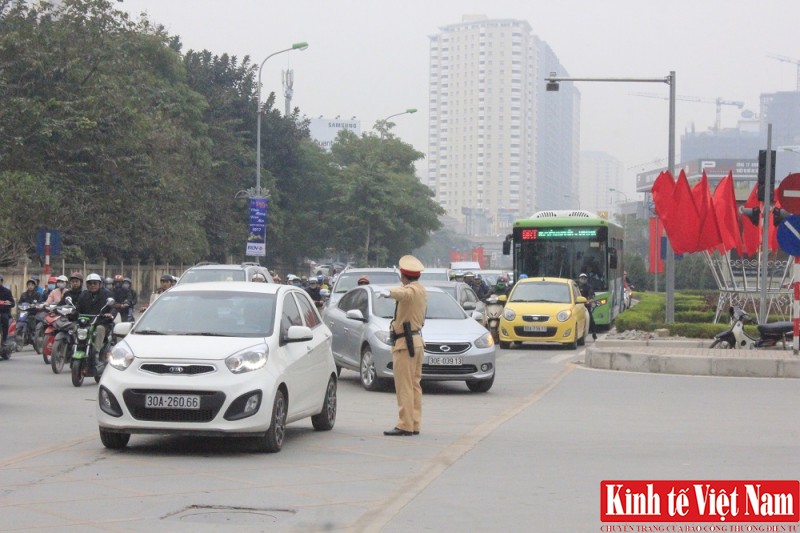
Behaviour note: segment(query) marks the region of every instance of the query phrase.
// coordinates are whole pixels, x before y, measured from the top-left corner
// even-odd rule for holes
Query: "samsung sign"
[[[329,151],[339,131],[344,130],[350,131],[360,137],[361,135],[361,121],[352,119],[350,120],[345,120],[338,118],[318,118],[314,119],[310,119],[309,129],[311,138],[321,147]]]

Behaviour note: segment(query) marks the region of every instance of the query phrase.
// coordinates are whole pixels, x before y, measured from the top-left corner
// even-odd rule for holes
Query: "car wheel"
[[[99,431],[102,444],[107,448],[112,449],[122,449],[128,444],[130,437],[130,433],[119,433],[107,431],[100,429]]]
[[[286,426],[287,404],[283,391],[278,389],[275,395],[270,426],[263,436],[259,437],[257,447],[260,452],[275,453],[280,451],[284,442]]]
[[[374,362],[374,357],[370,347],[366,346],[362,351],[360,367],[360,375],[362,386],[369,391],[375,391],[380,389],[383,381],[377,377],[377,373]]]
[[[318,414],[311,417],[312,424],[315,430],[322,431],[331,430],[335,423],[337,407],[337,382],[334,377],[330,377],[326,390],[322,411]]]
[[[483,380],[470,380],[465,382],[470,391],[475,392],[486,392],[490,390],[493,384],[495,377],[494,373],[491,378]]]
[[[573,350],[577,348],[577,344],[578,344],[577,340],[577,336],[578,334],[576,330],[574,339],[570,342],[565,345],[567,349],[569,349]]]
[[[499,345],[501,349],[509,349],[511,345],[511,343],[506,341],[501,341],[500,340]]]

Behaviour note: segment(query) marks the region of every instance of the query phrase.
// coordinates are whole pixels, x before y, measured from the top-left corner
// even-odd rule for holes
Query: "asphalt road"
[[[599,486],[603,479],[796,479],[800,478],[800,420],[795,413],[800,397],[797,380],[679,376],[598,371],[581,367],[582,351],[521,348],[500,351],[497,380],[488,394],[471,393],[462,383],[425,385],[422,435],[415,437],[384,437],[381,432],[394,424],[397,409],[393,392],[369,393],[361,389],[355,373],[343,371],[340,382],[338,418],[333,432],[314,432],[308,420],[289,425],[284,449],[278,454],[258,454],[247,440],[133,435],[127,450],[110,452],[101,445],[94,417],[96,385],[92,382],[76,390],[67,374],[55,375],[30,348],[0,363],[0,531],[541,531],[600,531]]]

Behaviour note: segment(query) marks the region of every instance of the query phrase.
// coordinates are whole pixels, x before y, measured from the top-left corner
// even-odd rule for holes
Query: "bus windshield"
[[[582,240],[536,239],[519,242],[520,249],[517,255],[518,263],[517,268],[519,272],[524,273],[531,277],[552,277],[567,278],[577,280],[580,273],[586,273],[589,278],[590,285],[596,291],[603,291],[608,290],[608,277],[606,261],[606,242]]]

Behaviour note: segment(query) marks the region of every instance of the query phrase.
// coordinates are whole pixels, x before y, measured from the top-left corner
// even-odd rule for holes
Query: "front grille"
[[[426,342],[424,346],[425,352],[439,354],[451,355],[452,354],[460,354],[468,351],[470,347],[470,343],[440,343]]]
[[[165,390],[128,389],[123,392],[123,398],[126,405],[131,414],[135,419],[145,421],[170,422],[210,422],[215,418],[225,401],[225,394],[221,392],[207,391]],[[145,394],[200,395],[200,409],[196,410],[186,409],[158,409],[145,407]]]
[[[525,322],[531,322],[535,323],[540,322],[546,322],[550,320],[550,315],[522,315],[521,319]]]
[[[547,327],[545,331],[537,332],[525,331],[523,326],[516,326],[514,329],[516,335],[520,337],[530,337],[534,338],[549,337],[553,337],[557,331],[557,327]]]
[[[145,363],[140,366],[140,370],[150,373],[161,375],[195,375],[215,372],[216,368],[212,365],[204,364],[188,364],[190,365],[178,364]]]
[[[423,364],[422,369],[422,376],[428,375],[432,376],[439,375],[452,375],[450,374],[465,375],[476,373],[478,368],[474,365],[443,366],[434,366]]]

